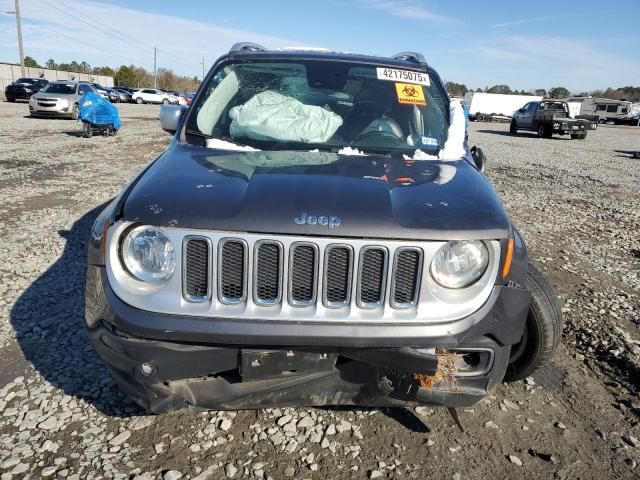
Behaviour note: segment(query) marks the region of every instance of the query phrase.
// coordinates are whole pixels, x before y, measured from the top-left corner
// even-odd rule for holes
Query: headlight
[[[175,250],[170,240],[161,229],[150,226],[140,226],[130,231],[125,237],[122,244],[122,260],[127,270],[135,277],[145,282],[160,284],[170,278],[175,269]]]
[[[431,274],[437,283],[447,288],[461,288],[469,286],[478,280],[484,273],[488,265],[489,255],[487,248],[483,242],[475,240],[470,241],[451,241],[441,247],[436,253],[431,264]]]

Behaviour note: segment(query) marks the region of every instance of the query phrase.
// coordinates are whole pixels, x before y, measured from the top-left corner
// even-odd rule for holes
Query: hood
[[[243,232],[346,237],[436,240],[506,238],[509,233],[510,223],[497,194],[483,175],[464,159],[451,162],[408,160],[383,156],[351,156],[318,152],[227,152],[175,143],[150,166],[130,191],[120,210],[123,219],[155,225]]]
[[[38,92],[34,96],[37,100],[38,98],[42,99],[46,98],[55,99],[60,99],[69,98],[75,96],[75,93],[71,94],[55,93]]]

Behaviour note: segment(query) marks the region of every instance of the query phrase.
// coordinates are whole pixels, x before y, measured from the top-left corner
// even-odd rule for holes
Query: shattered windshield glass
[[[187,134],[226,141],[262,150],[303,150],[315,149],[333,151],[348,147],[368,152],[406,152],[418,149],[433,154],[438,152],[446,140],[448,123],[443,92],[435,85],[431,85],[427,73],[355,63],[321,60],[288,62],[278,61],[257,61],[228,64],[217,71],[192,109],[187,124]]]

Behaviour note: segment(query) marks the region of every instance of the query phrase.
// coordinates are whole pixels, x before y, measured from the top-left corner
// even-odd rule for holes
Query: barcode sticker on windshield
[[[378,67],[376,69],[378,79],[397,82],[398,81],[419,84],[430,86],[430,80],[428,74],[420,72],[411,71]]]

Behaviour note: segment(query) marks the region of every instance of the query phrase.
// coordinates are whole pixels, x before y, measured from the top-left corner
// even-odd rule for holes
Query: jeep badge
[[[306,212],[301,212],[300,216],[293,218],[293,223],[300,225],[308,224],[309,225],[317,225],[326,226],[331,229],[338,227],[341,223],[340,217],[334,216],[319,216],[307,215]]]

